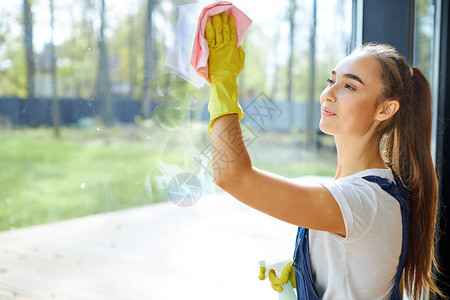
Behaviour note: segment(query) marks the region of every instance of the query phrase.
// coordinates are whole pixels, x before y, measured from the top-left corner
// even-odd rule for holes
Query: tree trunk
[[[60,130],[59,132],[60,127],[59,104],[57,92],[57,88],[56,65],[56,54],[54,42],[54,0],[50,0],[50,14],[51,18],[50,22],[51,32],[50,50],[51,62],[51,67],[52,89],[52,121],[54,129],[54,133],[55,137],[60,137]]]
[[[275,56],[274,54],[275,60],[275,67],[273,77],[272,94],[271,98],[273,99],[277,99],[278,97],[277,92],[278,94],[278,77],[279,69],[278,56],[280,52],[279,49],[280,34],[280,30],[277,26],[277,30],[274,38],[273,45],[275,45]]]
[[[23,7],[24,29],[24,40],[26,52],[27,77],[27,98],[34,98],[35,89],[34,84],[35,70],[35,66],[33,44],[33,27],[31,6],[30,5],[29,0],[23,0]]]
[[[316,102],[315,95],[315,78],[316,68],[315,64],[316,44],[316,38],[317,16],[317,0],[313,0],[313,20],[311,28],[310,41],[310,94],[308,103],[307,124],[307,140],[311,148],[315,146],[317,138],[315,128],[316,128],[316,124],[315,115],[316,117],[315,106]]]
[[[85,0],[81,3],[83,3],[83,14],[82,18],[84,26],[84,30],[86,30],[86,39],[88,47],[91,48],[95,42],[94,33],[95,32],[93,19],[95,18],[95,6],[93,2],[93,0]]]
[[[153,94],[152,92],[155,66],[155,56],[153,42],[153,28],[152,15],[156,5],[156,0],[148,0],[147,5],[147,16],[145,32],[145,43],[144,62],[145,66],[144,75],[144,86],[142,102],[142,109],[144,118],[147,119],[150,117],[151,101]]]
[[[133,98],[136,84],[136,55],[135,38],[136,24],[135,20],[135,16],[134,16],[130,14],[128,17],[129,32],[130,32],[128,36],[128,44],[129,52],[128,50],[129,66],[129,88],[128,97],[130,100]]]
[[[99,57],[97,87],[97,96],[100,102],[100,112],[105,126],[112,126],[113,124],[112,99],[111,101],[110,85],[109,74],[108,62],[107,49],[104,37],[105,19],[105,0],[101,0],[100,22],[100,31],[98,43],[99,51]]]
[[[296,4],[296,0],[290,0],[289,13],[290,30],[289,43],[289,49],[288,72],[287,77],[288,81],[287,90],[288,112],[289,114],[288,119],[289,129],[292,129],[294,126],[294,113],[292,97],[293,65],[294,52],[295,22]]]

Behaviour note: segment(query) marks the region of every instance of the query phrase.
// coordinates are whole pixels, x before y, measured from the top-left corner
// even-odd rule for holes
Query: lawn
[[[209,134],[198,130],[168,132],[153,124],[144,126],[81,129],[75,128],[62,128],[62,137],[54,139],[51,128],[38,128],[0,129],[0,152],[0,230],[5,230],[138,206],[168,201],[166,187],[170,177],[180,172],[203,173],[193,162],[202,150],[209,145]],[[317,151],[308,151],[301,144],[301,135],[270,133],[261,134],[248,148],[254,165],[259,168],[289,177],[295,177],[312,174],[333,176],[335,161],[335,154],[328,137],[321,137],[327,146]]]

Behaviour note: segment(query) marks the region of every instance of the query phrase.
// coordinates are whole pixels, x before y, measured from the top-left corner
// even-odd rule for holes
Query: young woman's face
[[[381,90],[381,83],[378,77],[379,71],[379,66],[376,58],[370,56],[356,55],[350,55],[339,62],[332,72],[328,81],[328,85],[322,93],[320,98],[321,108],[321,118],[319,127],[325,133],[332,135],[361,136],[368,132],[370,128],[374,125],[376,112],[376,100]]]

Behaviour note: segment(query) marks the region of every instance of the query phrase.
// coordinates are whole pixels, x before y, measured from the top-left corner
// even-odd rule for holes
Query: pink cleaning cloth
[[[231,3],[226,1],[219,1],[205,7],[202,11],[199,17],[191,57],[190,64],[202,78],[203,78],[210,84],[211,84],[208,71],[208,64],[209,50],[207,41],[205,35],[206,22],[209,18],[210,22],[212,16],[226,11],[227,15],[233,15],[236,29],[237,41],[237,47],[240,46],[252,22],[252,20],[240,10]]]

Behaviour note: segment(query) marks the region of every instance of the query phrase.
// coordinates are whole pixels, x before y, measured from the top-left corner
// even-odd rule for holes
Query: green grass
[[[104,130],[90,129],[62,128],[62,138],[54,139],[51,128],[0,130],[0,230],[5,230],[133,207],[167,201],[167,193],[161,186],[173,175],[186,169],[201,149],[209,143],[209,134],[202,133],[192,134],[189,141],[186,132],[174,133],[165,132],[156,126],[148,127],[123,127]],[[249,148],[253,163],[256,167],[288,177],[295,177],[312,174],[323,175],[333,175],[335,158],[333,152],[329,148],[311,153],[298,146],[298,139],[293,135],[283,135],[276,133],[268,133],[259,137]]]
[[[29,129],[12,132],[0,132],[0,139],[2,143],[0,150],[0,213],[0,231],[13,227],[20,227],[76,217],[163,201],[150,189],[149,180],[159,160],[167,161],[181,165],[180,152],[160,153],[153,151],[150,143],[138,142],[128,139],[117,138],[111,143],[111,137],[105,136],[93,138],[93,133],[87,133],[83,136],[74,130],[62,134],[71,138],[54,139],[50,129]]]

